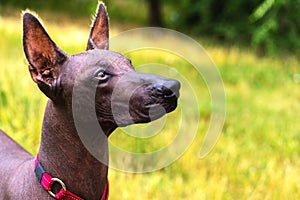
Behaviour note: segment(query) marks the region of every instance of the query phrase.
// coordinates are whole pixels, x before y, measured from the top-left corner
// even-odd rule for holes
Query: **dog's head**
[[[145,123],[163,116],[165,113],[173,111],[176,107],[179,94],[180,83],[175,80],[162,77],[157,75],[140,73],[136,72],[129,59],[116,52],[108,50],[109,46],[109,37],[108,16],[104,5],[100,2],[98,8],[91,30],[87,45],[87,51],[70,56],[63,52],[51,39],[36,17],[29,12],[23,13],[23,44],[26,57],[29,63],[29,70],[33,80],[44,94],[49,97],[55,106],[63,106],[70,111],[75,108],[80,110],[84,113],[89,112],[95,112],[102,129],[106,129],[119,126],[124,126],[135,123]],[[81,120],[89,120],[89,116],[84,115]]]

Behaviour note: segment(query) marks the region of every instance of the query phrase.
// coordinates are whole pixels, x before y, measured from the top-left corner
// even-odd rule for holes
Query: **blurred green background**
[[[117,0],[112,1],[104,1],[110,10],[110,17],[120,23],[124,23],[134,25],[156,25],[174,29],[188,34],[199,35],[199,34],[208,36],[222,42],[239,44],[250,45],[262,54],[269,53],[281,53],[286,54],[291,52],[295,52],[299,53],[300,45],[300,40],[299,36],[300,28],[300,23],[298,19],[300,18],[300,0],[255,0],[251,1],[233,0],[220,1],[216,0],[184,0],[180,1],[166,0],[162,1],[158,0],[129,0],[125,1]],[[47,11],[54,11],[57,13],[71,14],[72,18],[90,15],[94,10],[96,0],[86,0],[60,1],[54,0],[40,1],[28,0],[24,1],[14,0],[1,0],[2,6],[10,6],[18,8],[28,8]]]
[[[265,0],[243,1],[229,0],[225,1],[209,0],[158,1],[117,0],[105,2],[109,11],[112,36],[120,32],[131,28],[152,25],[160,25],[186,33],[203,45],[220,70],[225,86],[227,98],[227,114],[222,136],[213,150],[206,158],[200,160],[198,154],[210,121],[210,100],[208,91],[201,77],[191,69],[190,64],[170,55],[146,51],[125,55],[131,58],[134,65],[138,66],[148,61],[162,63],[173,67],[195,85],[199,85],[196,95],[199,103],[201,117],[199,123],[198,133],[193,143],[181,158],[171,165],[156,172],[144,174],[129,174],[110,169],[109,176],[111,187],[110,199],[265,199],[300,199],[300,182],[297,177],[300,173],[300,64],[298,55],[300,47],[299,0]],[[77,53],[84,50],[89,31],[89,26],[98,1],[86,0],[60,1],[56,0],[40,1],[1,0],[0,7],[0,127],[33,154],[37,154],[42,120],[46,99],[30,78],[22,48],[22,35],[21,12],[27,8],[38,13],[53,40],[65,51],[69,54]],[[162,134],[148,140],[136,140],[126,137],[119,129],[110,140],[130,151],[146,152],[168,144],[174,137],[174,122],[180,114],[180,109],[169,115]]]

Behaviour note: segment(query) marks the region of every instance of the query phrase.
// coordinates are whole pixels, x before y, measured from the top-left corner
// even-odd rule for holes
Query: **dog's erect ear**
[[[92,25],[88,42],[86,50],[96,49],[103,49],[108,50],[109,48],[109,22],[108,16],[104,3],[100,2],[99,1],[98,7],[93,24]]]
[[[68,56],[61,50],[57,46],[51,39],[43,27],[35,16],[28,12],[23,13],[23,46],[26,57],[29,63],[29,70],[31,74],[32,79],[47,96],[53,100],[56,98],[58,90],[58,80],[59,67],[66,61]]]

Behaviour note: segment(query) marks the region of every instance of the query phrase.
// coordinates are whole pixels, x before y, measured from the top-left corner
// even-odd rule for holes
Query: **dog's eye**
[[[101,81],[105,81],[109,78],[109,74],[104,70],[101,70],[97,72],[95,76],[96,79]]]
[[[103,70],[102,70],[98,72],[97,77],[100,78],[105,78],[106,74],[107,73]]]

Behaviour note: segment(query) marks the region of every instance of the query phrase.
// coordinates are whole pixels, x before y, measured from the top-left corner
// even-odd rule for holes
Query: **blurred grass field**
[[[145,174],[132,174],[111,170],[109,172],[111,191],[110,199],[152,199],[186,199],[190,200],[207,199],[300,199],[300,182],[298,177],[300,173],[300,99],[299,84],[300,62],[294,56],[282,58],[258,57],[249,50],[219,45],[210,45],[200,38],[198,42],[202,43],[220,70],[225,85],[227,100],[227,110],[226,119],[222,135],[213,151],[205,159],[199,160],[199,151],[209,123],[209,97],[201,78],[191,72],[189,67],[175,59],[170,61],[164,61],[176,68],[182,73],[189,76],[189,81],[195,84],[200,84],[198,88],[205,91],[196,91],[202,113],[197,136],[194,142],[181,158],[171,165],[159,171]],[[28,72],[22,46],[22,31],[21,18],[17,15],[0,16],[0,127],[30,152],[36,155],[38,148],[42,119],[46,100],[45,96],[41,93],[31,79]],[[88,18],[77,23],[65,16],[51,22],[49,14],[38,13],[45,21],[45,25],[52,38],[64,50],[70,54],[82,51],[87,40],[90,22]],[[147,143],[127,140],[121,134],[115,133],[110,140],[126,147],[136,148],[140,151],[147,151]],[[140,63],[148,57],[130,55],[134,65]],[[123,28],[115,26],[112,20],[112,36]],[[172,126],[166,125],[164,129],[166,133],[172,132]],[[176,118],[178,111],[171,114],[170,118]],[[162,140],[166,140],[172,135],[166,134]]]

